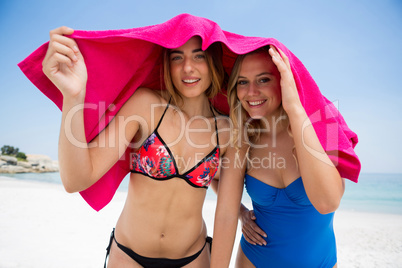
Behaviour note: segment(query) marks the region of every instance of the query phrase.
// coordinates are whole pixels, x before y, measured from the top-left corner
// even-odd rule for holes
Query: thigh
[[[108,261],[107,266],[107,268],[142,268],[142,266],[140,265],[118,247],[114,240],[113,241],[111,247]]]
[[[248,258],[247,258],[242,250],[240,243],[239,246],[236,259],[236,263],[235,267],[238,268],[255,268],[255,267]]]

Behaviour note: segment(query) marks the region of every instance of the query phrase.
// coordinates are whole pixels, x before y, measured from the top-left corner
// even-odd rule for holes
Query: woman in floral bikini
[[[84,148],[75,147],[64,133],[70,130],[78,141],[86,142],[82,111],[74,115],[71,126],[65,123],[67,115],[77,105],[83,104],[86,95],[87,73],[85,62],[75,40],[66,36],[73,33],[73,29],[62,27],[51,31],[49,46],[43,64],[43,71],[63,95],[62,122],[59,145],[59,159],[62,180],[67,192],[76,192],[85,190],[97,182],[120,158],[127,147],[122,140],[131,141],[142,146],[136,147],[132,155],[130,180],[126,203],[110,239],[108,267],[198,267],[209,267],[210,255],[206,226],[202,217],[202,210],[207,188],[217,174],[219,159],[225,152],[225,148],[220,148],[219,143],[227,144],[230,135],[223,133],[218,135],[218,129],[229,127],[226,120],[217,120],[217,113],[208,100],[220,90],[223,79],[223,69],[219,55],[220,46],[210,46],[205,52],[201,48],[201,37],[192,37],[180,47],[164,50],[164,79],[167,90],[162,94],[146,88],[140,88],[127,100],[107,127]],[[114,141],[119,146],[92,146],[101,140]],[[127,119],[134,115],[143,119],[142,122]],[[123,125],[118,118],[123,118],[127,124]]]

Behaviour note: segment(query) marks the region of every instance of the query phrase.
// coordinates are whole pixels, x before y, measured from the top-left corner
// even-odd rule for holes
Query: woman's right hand
[[[50,39],[48,49],[45,57],[42,63],[44,73],[62,93],[64,97],[79,98],[83,101],[85,96],[85,92],[87,80],[87,71],[84,59],[78,48],[77,44],[74,39],[64,36],[67,35],[71,35],[74,31],[73,29],[63,26],[50,31]]]
[[[266,245],[266,240],[262,237],[267,237],[267,236],[263,230],[255,223],[256,218],[253,210],[249,210],[245,208],[241,210],[240,215],[240,219],[242,226],[242,231],[243,235],[247,242],[248,242],[254,245]]]

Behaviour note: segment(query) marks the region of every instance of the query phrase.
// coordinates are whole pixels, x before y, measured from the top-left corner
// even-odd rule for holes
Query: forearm
[[[221,268],[222,267],[229,267],[231,256],[236,235],[237,227],[243,187],[243,182],[244,170],[237,173],[235,172],[225,175],[220,179],[219,186],[217,206],[215,215],[214,230],[214,247],[212,247],[211,263],[211,267]],[[237,177],[233,174],[239,175]]]
[[[288,113],[292,132],[294,139],[298,164],[299,169],[301,174],[306,192],[311,202],[318,211],[325,214],[334,211],[338,207],[344,191],[344,184],[336,168],[324,150],[310,121],[304,109],[300,104],[299,108],[295,109]]]
[[[75,192],[83,190],[89,187],[94,182],[91,182],[92,166],[88,146],[86,140],[84,125],[83,108],[83,101],[76,99],[72,99],[64,98],[63,105],[62,119],[60,132],[58,149],[60,170],[61,179],[67,192]]]
[[[238,216],[239,221],[240,220],[242,219],[241,215],[245,212],[249,211],[249,209],[242,203],[241,202]]]
[[[214,246],[212,247],[211,262],[211,267],[216,268],[229,267],[231,257],[236,235],[238,221],[236,216],[237,216],[238,211],[229,211],[225,208],[219,208],[218,206],[215,218],[214,232],[213,236],[214,240]]]

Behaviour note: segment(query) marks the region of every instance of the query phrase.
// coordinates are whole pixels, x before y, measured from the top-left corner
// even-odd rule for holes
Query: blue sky
[[[350,128],[360,136],[356,151],[362,162],[362,172],[402,173],[402,163],[400,159],[402,144],[400,137],[402,132],[402,93],[400,80],[402,67],[402,2],[398,0],[351,0],[331,1],[327,0],[305,1],[231,0],[194,2],[190,1],[144,1],[126,0],[122,1],[98,0],[63,1],[45,0],[38,1],[2,0],[0,4],[0,52],[2,50],[0,80],[0,146],[9,145],[18,147],[25,153],[45,154],[57,160],[57,147],[61,113],[54,104],[30,83],[16,65],[48,39],[49,30],[64,25],[83,30],[100,30],[130,28],[161,23],[181,13],[187,13],[208,18],[218,23],[222,29],[244,35],[253,36],[274,37],[286,45],[306,66],[324,94],[328,99],[338,102],[339,108]]]

